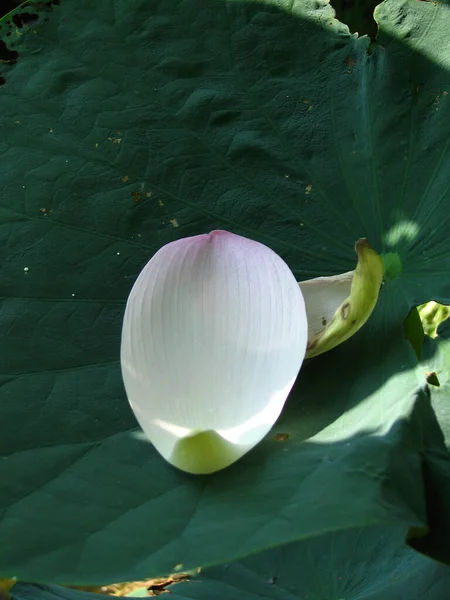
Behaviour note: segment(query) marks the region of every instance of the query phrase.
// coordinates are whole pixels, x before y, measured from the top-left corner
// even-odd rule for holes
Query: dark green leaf
[[[0,354],[0,454],[0,573],[29,580],[78,583],[130,580],[233,559],[310,536],[377,523],[422,528],[427,522],[427,485],[421,469],[431,447],[447,463],[447,455],[413,351],[404,339],[403,322],[412,306],[432,298],[450,301],[450,239],[447,234],[450,55],[443,41],[450,27],[450,13],[444,4],[388,0],[377,12],[382,30],[379,47],[368,56],[369,39],[349,35],[325,2],[298,0],[288,4],[210,0],[65,0],[48,18],[18,37],[16,65],[2,65],[5,84],[0,86],[0,258],[1,282],[0,335],[5,351]],[[342,272],[354,267],[353,242],[364,235],[390,263],[379,306],[370,323],[351,341],[305,366],[280,422],[264,442],[235,466],[211,477],[191,477],[171,469],[140,436],[123,392],[118,361],[121,321],[126,298],[141,267],[163,243],[222,227],[261,241],[283,255],[299,279]]]
[[[109,597],[102,594],[98,594],[90,593],[59,586],[49,585],[43,585],[24,583],[18,582],[13,588],[11,592],[12,600],[105,600]]]
[[[338,533],[332,533],[267,551],[241,561],[207,569],[189,581],[171,585],[170,590],[172,600],[235,600],[255,600],[259,598],[281,600],[371,600],[447,600],[450,583],[450,569],[439,564],[409,549],[404,543],[405,531],[399,528],[384,528],[372,526],[364,529],[353,529]],[[20,583],[12,589],[13,600],[95,600],[105,597],[55,586],[42,586]],[[140,588],[128,596],[146,596],[146,588]]]
[[[422,556],[406,547],[402,541],[404,534],[401,530],[373,527],[330,534],[269,551],[234,564],[208,569],[197,578],[172,587],[172,600],[208,600],[213,597],[219,600],[255,600],[259,598],[281,600],[382,600],[445,600],[450,586],[450,569]]]
[[[427,512],[428,532],[411,538],[410,542],[413,547],[440,560],[450,564],[450,548],[448,543],[450,527],[450,465],[448,459],[448,454],[439,443],[428,452],[423,465]],[[427,339],[424,349],[424,354],[421,366],[429,380],[440,385],[429,385],[432,406],[438,419],[442,429],[446,446],[450,449],[450,342],[449,338],[450,328],[450,322],[446,321],[438,329],[440,337],[436,340]],[[434,436],[435,443],[438,436]]]

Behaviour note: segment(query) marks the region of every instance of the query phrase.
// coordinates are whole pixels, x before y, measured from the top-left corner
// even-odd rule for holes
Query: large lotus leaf
[[[435,562],[406,547],[403,542],[405,532],[397,528],[370,527],[365,529],[354,529],[337,533],[332,533],[270,550],[238,562],[207,569],[189,581],[170,586],[172,600],[235,600],[255,600],[259,599],[290,600],[294,598],[306,600],[447,600],[450,587],[450,569]],[[12,590],[13,600],[98,600],[102,597],[55,586],[41,586],[18,583]],[[145,589],[136,591],[142,596]]]
[[[45,21],[16,36],[17,64],[4,66],[0,91],[0,244],[2,300],[0,311],[1,357],[0,574],[38,581],[94,583],[133,579],[228,560],[326,532],[383,522],[421,529],[429,518],[423,464],[430,451],[447,454],[421,371],[400,327],[411,305],[432,297],[450,300],[445,167],[448,146],[447,49],[440,41],[450,25],[450,15],[445,5],[389,0],[378,13],[384,32],[374,53],[368,53],[369,39],[350,36],[326,2],[300,0],[282,4],[217,0],[64,0]],[[285,258],[299,279],[347,271],[354,266],[353,242],[364,235],[386,257],[387,281],[372,322],[348,343],[305,365],[279,424],[261,445],[232,467],[211,477],[191,477],[169,467],[141,437],[124,395],[118,363],[121,321],[126,298],[140,269],[162,243],[217,228],[229,229],[268,244]]]

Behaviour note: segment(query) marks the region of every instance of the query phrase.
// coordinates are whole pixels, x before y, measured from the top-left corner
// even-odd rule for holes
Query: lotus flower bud
[[[262,439],[277,420],[302,364],[307,344],[307,321],[302,293],[289,267],[276,253],[262,244],[225,231],[214,232],[182,239],[165,245],[151,258],[138,277],[128,298],[123,324],[121,354],[122,373],[129,402],[143,431],[161,455],[172,465],[190,473],[205,474],[225,468],[240,458]]]

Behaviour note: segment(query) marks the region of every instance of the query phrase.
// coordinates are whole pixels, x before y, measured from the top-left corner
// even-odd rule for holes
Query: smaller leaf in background
[[[299,283],[304,297],[308,321],[308,341],[306,358],[312,358],[330,350],[353,336],[365,323],[372,313],[376,305],[383,277],[384,268],[382,259],[369,245],[366,239],[362,238],[355,243],[355,250],[358,256],[358,262],[355,270],[338,276],[326,277],[321,277]]]
[[[235,562],[200,570],[189,578],[174,579],[168,591],[172,600],[268,600],[290,600],[294,598],[309,600],[447,600],[450,583],[450,569],[411,549],[405,543],[406,529],[402,527],[367,526],[333,532],[261,552]],[[13,600],[101,600],[104,596],[61,587],[19,583],[13,589]],[[142,585],[127,593],[125,597],[145,597],[148,587]]]
[[[437,330],[441,323],[442,323],[450,317],[450,306],[440,304],[434,301],[430,301],[418,307],[418,310],[425,334],[433,338],[438,336]]]
[[[397,527],[371,527],[335,532],[263,552],[234,563],[208,569],[190,581],[172,587],[172,600],[231,600],[237,598],[244,600],[268,599],[289,600],[295,598],[303,600],[447,600],[450,583],[450,569],[410,549],[404,542],[405,530]]]
[[[256,445],[268,432],[278,418],[302,364],[307,343],[307,323],[303,296],[289,267],[276,253],[261,243],[224,231],[214,231],[209,234],[188,237],[168,244],[158,251],[143,269],[129,296],[124,318],[121,353],[122,372],[129,401],[144,432],[164,458],[179,469],[195,474],[207,474],[229,466]]]
[[[11,593],[12,600],[106,600],[107,596],[103,594],[92,593],[56,585],[30,584],[32,583],[19,582],[12,588]]]

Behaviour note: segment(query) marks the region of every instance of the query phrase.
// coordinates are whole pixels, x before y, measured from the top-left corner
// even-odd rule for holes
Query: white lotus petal
[[[303,281],[298,284],[302,292],[304,298],[308,323],[308,340],[312,340],[318,333],[325,329],[326,325],[332,320],[336,311],[345,299],[350,295],[354,271],[350,271],[339,275],[326,277],[320,277]]]
[[[304,357],[307,340],[307,322],[302,294],[290,269],[278,255],[262,244],[225,231],[211,233],[178,240],[163,247],[154,255],[138,277],[128,299],[123,325],[121,355],[123,377],[129,401],[144,432],[164,458],[177,467],[193,473],[208,473],[224,468],[239,458],[265,436],[277,419],[297,375]]]

